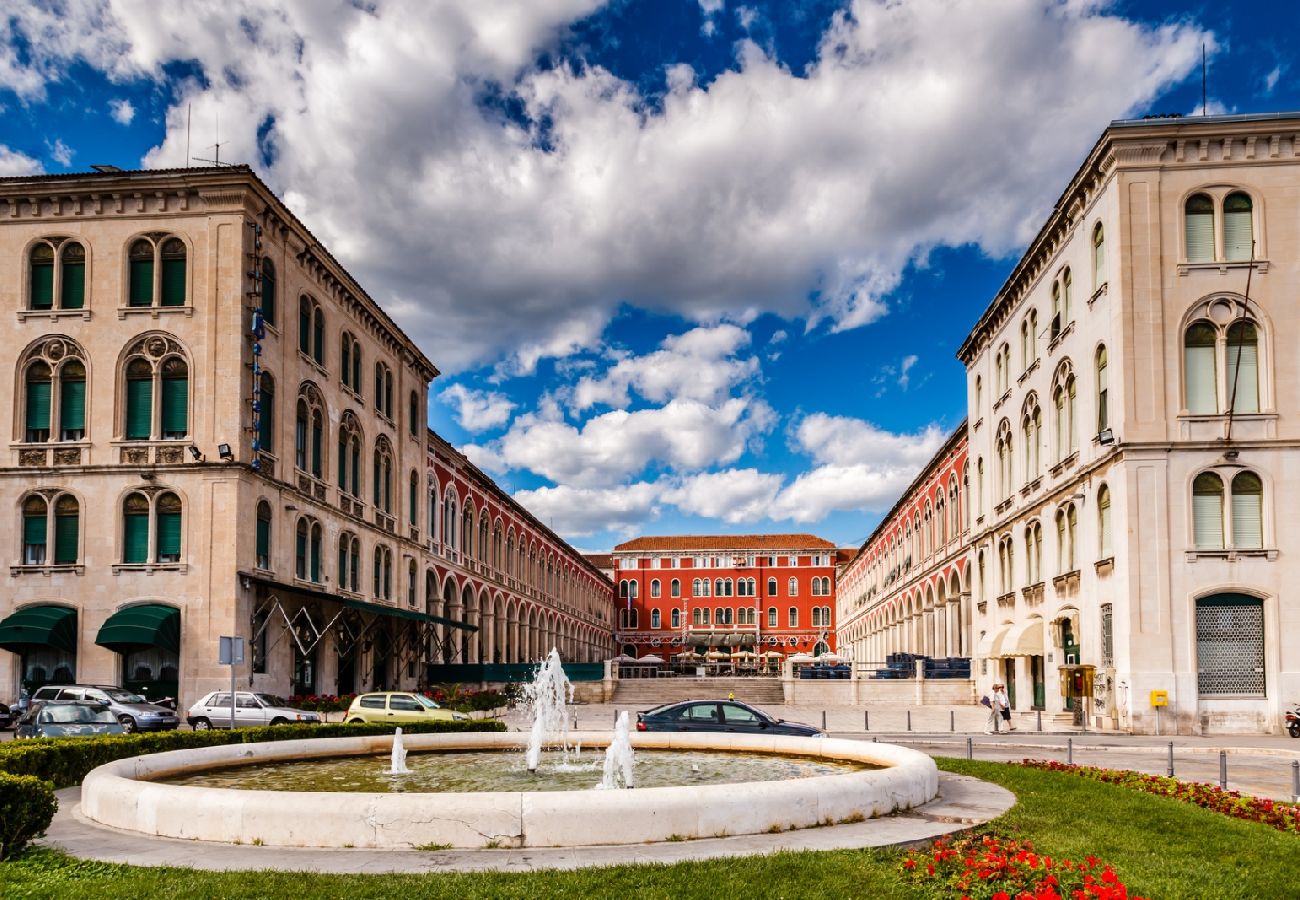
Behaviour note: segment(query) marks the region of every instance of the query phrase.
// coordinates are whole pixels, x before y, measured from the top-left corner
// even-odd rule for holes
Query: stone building
[[[1185,733],[1277,731],[1285,703],[1300,694],[1300,655],[1288,637],[1300,633],[1300,601],[1287,592],[1300,576],[1300,534],[1285,530],[1285,509],[1300,496],[1300,358],[1287,349],[1300,344],[1300,322],[1293,305],[1300,269],[1300,116],[1292,114],[1119,121],[1105,131],[957,355],[968,369],[969,451],[973,463],[971,548],[975,610],[972,627],[980,688],[1005,680],[1017,709],[1086,715],[1088,725],[1151,733],[1162,708],[1165,728]],[[1082,693],[1085,672],[1095,680],[1091,697]],[[1168,707],[1157,707],[1153,691],[1167,692]]]
[[[610,586],[577,555],[426,428],[426,397],[437,368],[247,167],[0,178],[0,300],[16,317],[7,348],[11,377],[0,384],[0,401],[12,410],[10,456],[0,468],[0,497],[10,510],[11,560],[0,597],[0,698],[51,680],[116,683],[189,702],[228,681],[229,670],[217,663],[220,634],[247,639],[250,654],[238,677],[257,688],[282,693],[335,693],[420,683],[424,664],[452,656],[527,659],[553,638],[593,652],[610,646]],[[440,519],[450,503],[461,527],[515,529],[516,569],[464,552]]]
[[[835,648],[836,545],[811,534],[769,534],[765,535],[643,536],[618,545],[613,549],[617,615],[617,642],[623,653],[632,656],[652,654],[666,658],[683,652],[768,654],[766,669],[776,669],[781,657],[802,653],[818,654]]]
[[[970,592],[967,552],[969,477],[966,422],[962,422],[890,510],[841,574],[838,590],[837,624],[842,651],[859,664],[881,666],[893,653],[909,653],[937,658],[970,658]]]

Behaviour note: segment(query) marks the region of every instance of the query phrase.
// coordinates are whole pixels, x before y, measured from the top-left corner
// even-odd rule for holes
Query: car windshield
[[[144,697],[121,689],[112,689],[105,692],[112,701],[119,703],[125,703],[129,704],[144,703],[148,702]]]
[[[441,707],[436,702],[429,698],[418,694],[416,696],[420,703],[427,708],[432,709],[440,709]]]
[[[95,707],[76,704],[46,706],[39,715],[38,722],[42,724],[95,724],[99,723],[110,724],[117,721],[112,712],[106,707]]]
[[[276,695],[260,693],[253,695],[261,701],[263,705],[274,707],[286,707],[289,705],[285,699]]]

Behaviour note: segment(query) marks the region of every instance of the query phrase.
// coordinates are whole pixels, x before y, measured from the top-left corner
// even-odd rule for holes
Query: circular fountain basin
[[[894,745],[835,739],[712,734],[642,733],[631,737],[635,750],[761,754],[847,764],[855,768],[841,773],[727,784],[693,784],[683,771],[682,785],[606,791],[578,790],[447,792],[436,793],[251,790],[163,783],[163,779],[185,778],[231,767],[347,757],[375,757],[391,751],[392,737],[339,738],[233,745],[167,752],[109,763],[92,771],[82,783],[81,812],[90,820],[121,829],[174,838],[298,847],[432,848],[555,847],[638,843],[759,833],[868,819],[927,803],[938,794],[938,771],[928,755]],[[413,761],[426,752],[523,751],[529,736],[519,733],[403,735]],[[608,745],[609,733],[571,733],[587,751]],[[367,763],[381,768],[382,759],[368,759]]]

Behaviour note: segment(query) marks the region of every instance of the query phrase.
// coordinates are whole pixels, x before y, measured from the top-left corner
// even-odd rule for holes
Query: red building
[[[835,648],[834,616],[837,548],[833,543],[809,534],[640,537],[616,546],[613,552],[618,619],[617,640],[623,653],[637,657],[652,653],[667,659],[684,651],[748,651],[767,655],[768,662],[798,652],[818,654]]]

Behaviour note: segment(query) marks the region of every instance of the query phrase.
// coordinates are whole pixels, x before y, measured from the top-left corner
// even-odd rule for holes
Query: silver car
[[[32,704],[53,700],[68,701],[85,701],[109,707],[125,732],[175,730],[179,724],[179,718],[174,710],[148,701],[142,696],[115,686],[105,685],[47,685],[38,689],[32,696]]]
[[[271,694],[237,691],[235,695],[234,720],[235,727],[255,727],[295,723],[316,724],[322,722],[319,713],[291,708],[284,699]],[[207,730],[211,728],[229,728],[231,724],[231,695],[229,691],[214,691],[202,698],[189,709],[187,722],[196,730]]]
[[[28,711],[18,720],[15,738],[70,737],[122,734],[124,730],[117,718],[107,706],[83,701],[70,701],[48,700],[32,704]]]

